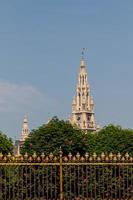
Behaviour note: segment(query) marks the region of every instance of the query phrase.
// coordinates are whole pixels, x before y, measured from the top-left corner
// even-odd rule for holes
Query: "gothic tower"
[[[72,115],[70,121],[74,126],[74,124],[76,125],[80,128],[85,131],[89,130],[94,131],[96,131],[97,127],[96,126],[95,120],[94,105],[94,101],[90,93],[90,87],[87,78],[86,65],[85,61],[83,57],[83,53],[82,52],[82,57],[80,61],[80,68],[78,77],[78,81],[76,91],[76,95],[73,99],[72,106]]]
[[[27,137],[28,137],[29,133],[29,129],[28,120],[26,116],[25,116],[22,124],[22,128],[20,140],[19,140],[22,145]]]
[[[29,128],[28,121],[27,117],[25,116],[22,124],[22,128],[21,135],[19,140],[15,140],[14,150],[14,154],[17,156],[21,155],[20,154],[20,150],[24,143],[26,138],[28,137],[30,132]]]

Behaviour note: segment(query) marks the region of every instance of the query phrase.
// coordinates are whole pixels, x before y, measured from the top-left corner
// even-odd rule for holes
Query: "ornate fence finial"
[[[68,155],[69,160],[73,159],[72,158],[72,154],[70,152]]]
[[[114,159],[113,158],[113,156],[112,151],[109,155],[110,160]]]
[[[50,153],[49,156],[50,160],[54,159],[53,158],[53,153]]]
[[[87,162],[89,155],[86,151],[85,158]]]
[[[120,151],[117,155],[118,160],[122,159],[121,158],[121,156]]]
[[[101,155],[101,159],[104,160],[105,159],[105,155],[102,151]]]
[[[36,161],[37,156],[36,152],[34,152],[32,156],[34,161],[35,159]]]
[[[3,155],[1,151],[0,154],[0,160],[2,160]]]
[[[76,157],[79,161],[80,157],[79,151],[76,155]]]
[[[24,155],[24,159],[27,160],[28,156],[28,155],[27,151]]]
[[[62,153],[63,154],[61,146],[60,145],[60,150],[59,151],[60,157],[62,157]]]
[[[127,152],[125,155],[126,160],[130,159],[129,158],[129,154]]]
[[[93,155],[93,159],[96,160],[97,155],[94,151]]]

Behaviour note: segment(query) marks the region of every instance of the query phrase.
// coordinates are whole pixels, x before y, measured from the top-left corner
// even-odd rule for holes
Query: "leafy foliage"
[[[107,153],[111,152],[115,153],[119,152],[123,154],[127,152],[131,155],[133,155],[133,130],[127,129],[123,129],[119,126],[109,125],[103,128],[98,132],[96,132],[85,134],[80,130],[75,127],[74,127],[67,121],[60,120],[56,117],[54,117],[48,124],[40,126],[38,129],[34,130],[31,132],[29,137],[26,141],[22,149],[22,151],[23,155],[26,151],[27,152],[31,154],[35,151],[39,154],[43,152],[46,154],[52,153],[57,154],[61,145],[62,149],[63,152],[65,156],[66,155],[71,152],[71,153],[75,155],[78,151],[82,156],[86,151],[90,154],[96,152],[97,154],[101,154],[102,152]]]
[[[72,127],[72,125],[68,122],[66,122],[62,120],[60,120],[56,117],[55,117],[46,125],[44,125],[35,130],[33,130],[30,134],[29,138],[26,141],[23,147],[22,152],[23,154],[24,152],[33,153],[35,150],[38,154],[39,153],[45,152],[43,153],[48,154],[51,152],[55,154],[59,153],[59,150],[61,146],[64,155],[67,155],[70,151],[72,154],[76,154],[78,151],[80,154],[84,154],[86,152],[87,148],[87,135],[86,135],[80,130]]]
[[[13,151],[13,147],[12,140],[6,136],[6,135],[1,132],[0,133],[0,152],[2,152],[4,154],[8,154],[9,152],[12,153]]]
[[[100,130],[97,134],[88,134],[88,152],[92,153],[95,152],[98,154],[100,154],[103,152],[107,153],[111,152],[116,153],[120,152],[120,153],[124,154],[127,152],[131,155],[133,155],[133,130],[127,129],[123,129],[119,126],[109,125]]]

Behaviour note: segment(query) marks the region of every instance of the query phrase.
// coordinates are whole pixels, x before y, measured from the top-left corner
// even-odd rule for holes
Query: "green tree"
[[[13,144],[11,138],[9,138],[4,134],[0,131],[0,152],[2,152],[4,154],[12,153],[13,151]]]
[[[51,152],[55,154],[56,154],[60,151],[59,150],[61,146],[64,155],[67,155],[70,151],[72,154],[76,154],[78,151],[80,154],[84,154],[87,150],[87,135],[86,135],[80,130],[76,128],[75,128],[67,121],[60,120],[56,117],[54,117],[48,124],[40,126],[38,129],[31,131],[31,132],[28,139],[25,142],[23,146],[22,151],[21,153],[24,154],[25,152],[32,153],[35,151],[36,152],[40,154],[40,153],[45,152],[43,153],[48,154]]]
[[[122,127],[120,126],[108,125],[100,130],[98,133],[94,134],[88,134],[88,152],[92,153],[93,152],[97,152],[95,153],[99,154],[103,152],[107,153],[111,152],[116,153],[120,152],[120,153],[124,154],[127,152],[131,155],[133,155],[133,130],[127,129],[122,129]]]

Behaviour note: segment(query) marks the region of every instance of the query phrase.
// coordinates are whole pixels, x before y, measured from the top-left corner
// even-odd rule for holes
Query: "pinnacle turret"
[[[27,137],[28,137],[29,133],[29,127],[28,123],[28,119],[25,115],[22,125],[22,128],[20,141],[23,142],[24,142]]]
[[[84,53],[82,51],[82,57],[80,61],[80,68],[78,77],[78,81],[76,90],[76,94],[73,100],[72,107],[72,113],[71,120],[70,120],[72,124],[75,124],[80,128],[84,130],[96,130],[95,116],[94,109],[94,101],[91,95],[90,94],[90,87],[88,81],[87,73],[86,69],[86,65],[84,57],[83,58]]]

